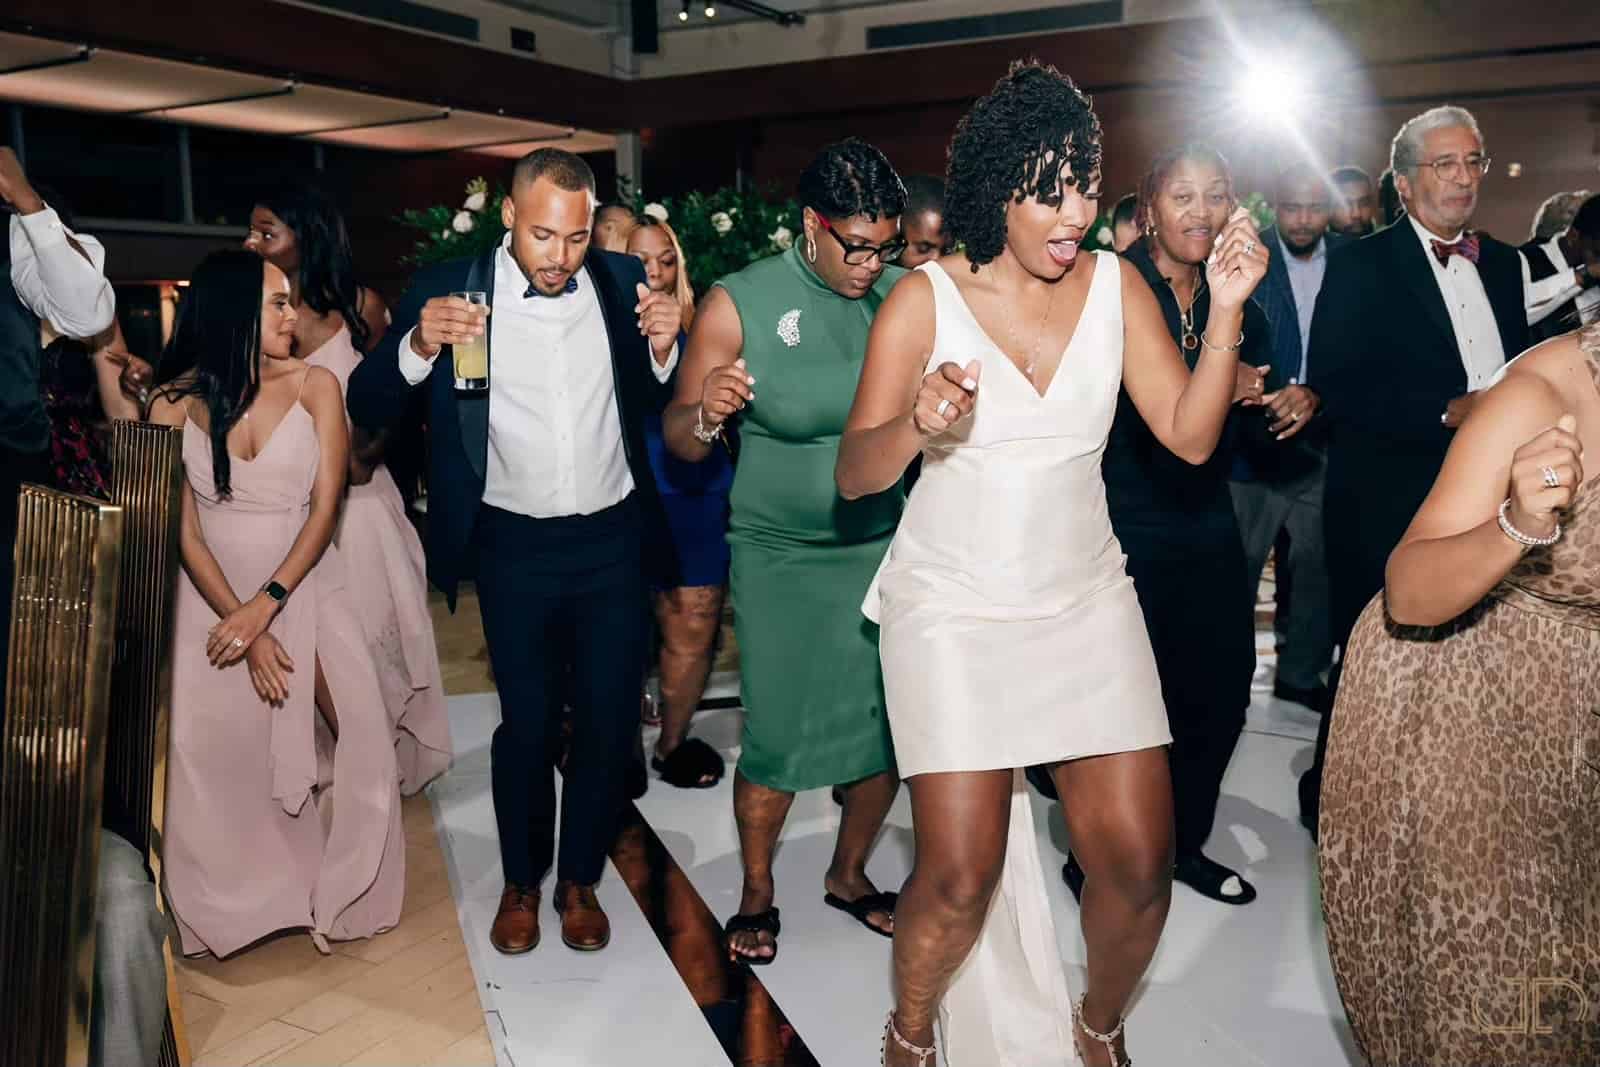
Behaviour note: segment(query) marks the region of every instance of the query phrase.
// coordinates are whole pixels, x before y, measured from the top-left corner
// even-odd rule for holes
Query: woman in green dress
[[[779,926],[771,859],[795,793],[844,783],[844,811],[832,863],[824,877],[825,900],[883,936],[892,935],[895,893],[879,893],[864,872],[865,861],[898,788],[881,680],[876,627],[862,619],[859,606],[897,525],[905,497],[900,487],[848,503],[838,496],[833,473],[838,445],[855,389],[874,312],[903,271],[889,266],[905,247],[898,228],[905,197],[902,182],[879,150],[854,138],[825,148],[799,178],[804,230],[791,248],[719,281],[700,308],[679,375],[675,400],[662,417],[668,448],[686,462],[704,459],[729,418],[738,417],[742,447],[730,499],[731,594],[740,653],[744,727],[733,795],[745,876],[741,904],[727,926],[729,955],[752,964],[768,964],[776,954]]]

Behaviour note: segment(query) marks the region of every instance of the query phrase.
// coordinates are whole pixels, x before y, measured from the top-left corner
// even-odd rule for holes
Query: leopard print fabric
[[[1327,753],[1319,832],[1324,911],[1336,980],[1356,1038],[1373,1067],[1567,1067],[1600,1064],[1600,504],[1600,479],[1590,479],[1567,516],[1563,538],[1551,548],[1531,551],[1478,607],[1444,628],[1401,628],[1385,617],[1381,595],[1368,606],[1352,636]],[[1600,329],[1590,329],[1582,343],[1600,388]]]

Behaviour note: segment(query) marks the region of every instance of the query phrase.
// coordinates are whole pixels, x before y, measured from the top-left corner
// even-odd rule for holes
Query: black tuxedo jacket
[[[1329,443],[1324,516],[1329,573],[1333,583],[1335,641],[1343,641],[1365,603],[1382,587],[1385,564],[1434,482],[1454,433],[1439,422],[1450,400],[1467,393],[1467,380],[1444,299],[1424,250],[1410,222],[1403,217],[1387,229],[1330,253],[1326,276],[1314,311],[1308,360],[1309,383],[1322,399]],[[1529,345],[1518,250],[1487,237],[1480,237],[1479,270],[1508,360]]]
[[[484,492],[488,442],[488,394],[462,395],[454,390],[449,351],[436,358],[432,374],[415,388],[426,390],[429,400],[428,577],[454,608],[457,583],[470,567],[474,531]],[[625,453],[636,488],[644,537],[645,562],[652,580],[665,585],[675,584],[676,563],[648,458],[643,427],[645,416],[661,412],[670,396],[670,387],[655,380],[648,340],[638,330],[636,285],[646,281],[642,266],[635,258],[591,249],[583,265],[599,297],[607,330]],[[373,433],[388,428],[404,414],[410,388],[398,368],[399,344],[415,325],[426,300],[458,291],[485,291],[493,305],[498,247],[477,257],[438,264],[419,271],[394,311],[392,323],[381,342],[351,374],[347,389],[347,406],[353,423]],[[490,315],[489,352],[491,381],[495,356]]]

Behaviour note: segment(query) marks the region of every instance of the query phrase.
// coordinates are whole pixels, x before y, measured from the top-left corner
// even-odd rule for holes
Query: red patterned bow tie
[[[1430,240],[1432,250],[1442,267],[1447,265],[1451,254],[1458,254],[1464,259],[1473,264],[1478,264],[1480,256],[1480,244],[1478,236],[1474,234],[1466,234],[1457,241],[1448,243],[1435,239]]]

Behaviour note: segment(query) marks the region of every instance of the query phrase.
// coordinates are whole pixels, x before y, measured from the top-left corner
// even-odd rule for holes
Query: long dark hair
[[[256,203],[269,209],[294,233],[300,258],[298,283],[301,302],[319,314],[337,311],[345,321],[356,349],[364,352],[370,339],[370,330],[358,311],[360,287],[356,281],[350,240],[343,216],[331,197],[318,187],[296,180],[287,180],[277,184],[257,199]]]
[[[170,400],[196,396],[206,403],[212,451],[215,492],[223,500],[231,495],[231,464],[225,438],[257,397],[260,380],[260,341],[265,262],[259,255],[236,248],[211,253],[196,268],[181,304],[174,332],[160,362],[166,378],[182,377],[163,386],[163,394]]]

